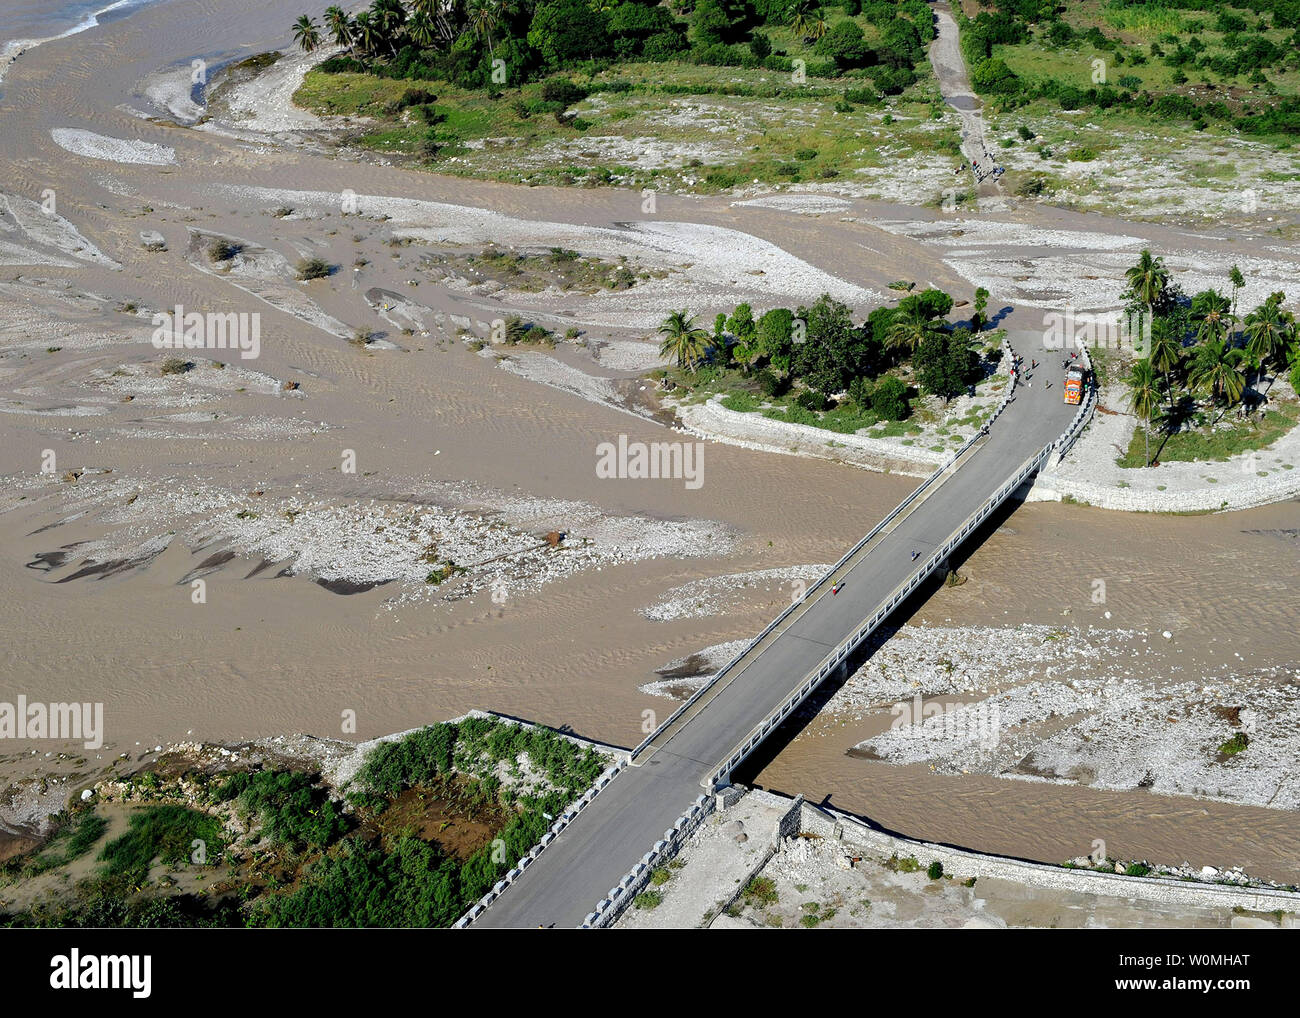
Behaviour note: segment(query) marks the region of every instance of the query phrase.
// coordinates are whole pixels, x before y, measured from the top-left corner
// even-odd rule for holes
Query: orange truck
[[[1083,396],[1084,374],[1083,369],[1078,366],[1071,366],[1067,372],[1063,387],[1063,396],[1065,404],[1077,405],[1081,404]]]

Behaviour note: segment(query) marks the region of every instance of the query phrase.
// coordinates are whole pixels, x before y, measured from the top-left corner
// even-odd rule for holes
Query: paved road
[[[872,543],[869,553],[843,567],[844,588],[833,597],[829,584],[819,588],[804,612],[775,638],[663,744],[615,778],[518,879],[475,923],[474,927],[576,927],[703,791],[699,781],[812,671],[814,667],[965,521],[1023,462],[1061,434],[1077,410],[1062,403],[1060,353],[1045,353],[1013,335],[1012,341],[1028,362],[1033,356],[1046,363],[1018,393],[987,439],[941,484],[891,530]],[[914,549],[922,553],[914,564],[910,553]],[[863,519],[864,534],[875,521]]]

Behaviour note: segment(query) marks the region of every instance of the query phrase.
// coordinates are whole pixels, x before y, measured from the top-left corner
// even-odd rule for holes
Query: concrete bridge
[[[1033,357],[1041,362],[1029,385],[1016,385],[1006,396],[987,434],[976,436],[862,539],[831,570],[653,733],[594,795],[589,792],[579,811],[558,820],[555,834],[461,922],[476,927],[568,927],[603,925],[624,906],[654,866],[708,807],[707,794],[728,783],[731,772],[826,678],[844,669],[846,657],[898,608],[995,510],[1054,456],[1069,448],[1091,412],[1092,393],[1081,408],[1062,403],[1060,351],[1043,351],[1039,336],[1016,344],[1027,365]]]

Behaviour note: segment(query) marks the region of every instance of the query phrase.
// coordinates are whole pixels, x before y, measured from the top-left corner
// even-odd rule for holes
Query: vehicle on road
[[[1084,382],[1084,372],[1081,366],[1070,366],[1067,372],[1063,388],[1063,399],[1066,404],[1078,405],[1082,402]]]

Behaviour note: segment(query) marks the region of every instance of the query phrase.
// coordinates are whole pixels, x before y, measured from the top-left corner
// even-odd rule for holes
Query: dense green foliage
[[[557,788],[574,798],[592,784],[604,767],[602,758],[590,748],[582,748],[547,729],[523,727],[486,718],[469,718],[464,721],[427,726],[392,742],[384,743],[372,751],[359,775],[359,782],[371,790],[390,796],[415,785],[427,784],[455,768],[463,773],[488,774],[499,764],[506,763],[513,772],[517,756],[526,755],[533,768]]]
[[[990,371],[980,357],[977,340],[988,295],[976,295],[976,316],[956,326],[946,321],[954,306],[953,298],[941,290],[910,292],[894,307],[876,307],[861,324],[855,324],[848,306],[825,293],[810,305],[794,310],[778,308],[765,311],[756,321],[750,304],[739,304],[731,315],[718,314],[711,336],[699,328],[691,357],[677,357],[679,372],[673,382],[690,390],[724,390],[723,406],[739,412],[762,411],[765,416],[793,423],[811,424],[848,434],[876,424],[902,421],[910,415],[910,399],[916,393],[903,378],[909,373],[921,392],[948,400],[965,392]],[[674,313],[661,331],[671,331],[672,322],[695,321],[685,309]],[[676,348],[666,343],[661,350],[667,356]],[[764,409],[763,401],[785,401]],[[1000,355],[994,347],[989,357],[995,362]]]
[[[975,89],[1011,108],[1046,99],[1065,110],[1124,108],[1163,120],[1176,119],[1204,128],[1215,122],[1250,135],[1294,135],[1300,131],[1300,96],[1277,93],[1269,79],[1300,69],[1300,3],[1295,0],[1243,0],[1234,4],[1242,13],[1221,10],[1207,0],[1112,0],[1101,9],[1105,25],[1152,27],[1150,43],[1132,41],[1133,36],[1095,24],[1080,28],[1068,6],[1036,0],[1013,0],[968,18],[954,5],[961,33],[961,45]],[[1094,78],[1094,86],[1083,88],[1051,73],[1030,77],[1018,77],[999,56],[1000,47],[1020,46],[1032,41],[1067,60],[1097,60],[1114,69],[1115,83]],[[1142,76],[1124,71],[1158,63],[1172,70],[1170,88],[1144,87]],[[1246,89],[1201,88],[1199,97],[1184,87],[1192,74],[1234,85],[1265,86],[1260,94],[1246,94]],[[1207,42],[1204,36],[1212,32],[1218,36]]]
[[[245,815],[258,818],[265,836],[296,849],[324,847],[346,831],[348,824],[337,803],[330,799],[324,789],[313,787],[312,778],[300,771],[262,771],[234,773],[222,786],[216,796],[219,801],[237,800]]]
[[[144,884],[154,858],[168,865],[188,862],[196,850],[195,841],[202,841],[202,851],[208,865],[219,859],[224,840],[220,821],[205,813],[179,805],[159,805],[146,807],[130,815],[128,831],[107,844],[100,856],[106,874],[112,876],[120,875]]]
[[[1162,260],[1145,249],[1126,274],[1129,287],[1122,296],[1131,320],[1150,319],[1150,344],[1128,375],[1130,409],[1144,422],[1139,464],[1132,462],[1132,452],[1118,461],[1125,466],[1153,463],[1175,435],[1195,436],[1194,428],[1216,423],[1229,408],[1240,407],[1243,413],[1264,406],[1265,396],[1258,391],[1259,384],[1300,362],[1300,331],[1294,314],[1281,306],[1286,296],[1281,291],[1270,294],[1261,305],[1239,317],[1238,294],[1247,280],[1237,265],[1228,272],[1228,294],[1212,288],[1188,297],[1172,279]],[[1202,442],[1185,442],[1188,458],[1205,453]],[[1164,435],[1159,447],[1152,449],[1149,438],[1152,424]],[[1219,440],[1220,452],[1228,454],[1256,446],[1249,441],[1236,450]],[[1273,433],[1268,429],[1255,427],[1259,438]]]
[[[259,770],[191,780],[207,787],[208,812],[172,804],[146,806],[131,814],[129,830],[105,846],[100,873],[78,884],[75,895],[48,900],[22,912],[0,915],[0,926],[446,926],[455,920],[541,839],[556,817],[598,777],[605,764],[601,756],[552,732],[489,718],[472,718],[458,723],[433,725],[377,747],[361,770],[354,814],[346,814],[310,774],[286,770]],[[157,893],[146,885],[154,859],[170,866],[189,862],[230,863],[230,879],[209,898]],[[103,833],[105,823],[87,808],[65,826],[65,833],[7,869],[19,876],[32,876],[33,860],[46,853],[60,865],[89,848]],[[442,818],[469,818],[471,831],[490,823],[491,841],[460,842],[464,856],[455,856],[436,840],[425,840],[410,824],[422,815],[426,799]],[[231,804],[252,826],[251,837],[230,849],[223,843],[220,812]],[[141,790],[164,791],[158,776],[150,771],[136,783]],[[194,859],[194,840],[202,841],[205,858]]]
[[[23,912],[0,915],[0,927],[81,928],[158,928],[243,926],[244,922],[234,903],[225,902],[209,905],[190,895],[168,896],[152,893],[136,895],[134,882],[125,876],[92,878],[81,885],[75,898],[42,902]]]
[[[449,81],[461,87],[499,89],[565,70],[590,74],[626,60],[681,61],[720,66],[761,67],[785,73],[795,70],[794,58],[773,46],[764,26],[789,26],[822,60],[804,61],[803,72],[813,76],[836,76],[850,70],[868,69],[878,92],[895,93],[914,81],[913,67],[925,59],[925,47],[934,36],[933,15],[924,0],[851,0],[844,4],[806,0],[690,0],[664,7],[651,0],[621,0],[603,5],[584,0],[470,0],[464,5],[442,6],[430,0],[379,0],[352,18],[336,6],[326,11],[323,25],[303,14],[293,28],[300,47],[312,51],[328,40],[348,47],[348,53],[326,60],[320,68],[328,72],[365,71],[386,77]],[[862,24],[877,28],[878,41],[868,44]]]

